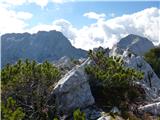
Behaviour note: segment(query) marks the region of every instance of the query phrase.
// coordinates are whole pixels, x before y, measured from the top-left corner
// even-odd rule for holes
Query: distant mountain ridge
[[[1,44],[2,66],[6,65],[8,63],[14,63],[19,59],[26,59],[26,58],[40,62],[47,60],[51,61],[60,59],[61,57],[65,56],[77,59],[80,58],[85,57],[87,56],[87,52],[84,50],[73,47],[68,39],[60,32],[53,30],[48,32],[44,31],[39,31],[39,32],[34,34],[24,33],[17,33],[5,34],[1,36]]]
[[[34,34],[26,33],[17,33],[5,34],[1,36],[1,60],[2,66],[6,65],[8,63],[14,63],[19,59],[27,59],[35,60],[39,62],[42,62],[46,60],[52,61],[57,60],[64,56],[77,59],[87,57],[87,51],[73,47],[68,39],[60,32],[53,30],[48,32],[44,31],[38,31],[40,32]],[[143,55],[147,52],[152,48],[154,48],[154,47],[153,43],[146,38],[137,35],[131,34],[121,39],[112,49],[113,53],[117,48],[118,47],[122,49],[127,49],[132,52],[138,55]]]

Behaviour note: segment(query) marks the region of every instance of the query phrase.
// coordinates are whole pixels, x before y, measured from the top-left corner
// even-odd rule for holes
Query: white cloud
[[[9,7],[18,6],[22,5],[26,3],[33,3],[41,7],[42,8],[43,8],[48,4],[50,0],[1,0],[0,3],[8,6]]]
[[[100,45],[104,47],[110,47],[110,48],[121,38],[127,35],[128,34],[135,34],[149,38],[154,44],[156,44],[160,43],[160,37],[159,33],[160,29],[160,19],[159,14],[160,16],[160,10],[157,8],[147,8],[149,9],[142,10],[142,11],[131,14],[125,15],[118,17],[113,18],[108,20],[101,20],[101,17],[95,17],[93,18],[97,18],[97,22],[88,26],[86,26],[79,30],[78,34],[77,32],[77,38],[74,40],[76,41],[74,45],[81,48],[87,49],[95,47],[97,47]]]
[[[50,0],[54,3],[60,3],[71,2],[75,2],[77,0]]]
[[[144,10],[133,14],[120,16],[120,17],[115,18],[105,21],[104,24],[105,29],[106,29],[110,28],[110,32],[112,33],[121,34],[129,34],[131,33],[136,34],[147,37],[155,43],[155,44],[159,42],[160,41],[159,36],[160,24],[159,25],[160,19],[159,17],[160,11],[158,8],[149,8]]]
[[[99,14],[94,12],[88,12],[89,13],[85,13],[83,16],[87,17],[91,19],[97,19],[95,20],[103,19],[107,16],[103,13]]]
[[[63,3],[65,1],[63,0],[50,0],[54,3]]]
[[[43,7],[47,6],[48,3],[58,4],[62,4],[62,3],[74,1],[75,0],[27,0],[28,3],[34,3],[42,8],[45,8]]]
[[[33,16],[31,13],[27,12],[17,12],[16,16],[18,16],[16,17],[23,20],[27,20],[32,18]]]
[[[42,8],[43,8],[48,4],[49,0],[27,0],[28,3],[34,3]]]
[[[157,8],[147,8],[149,9],[142,10],[142,11],[131,14],[125,15],[118,17],[113,18],[108,20],[102,20],[100,21],[101,18],[99,18],[97,22],[88,26],[86,26],[79,30],[79,32],[75,41],[75,46],[87,49],[95,47],[97,47],[100,45],[104,47],[110,47],[110,48],[121,38],[127,35],[128,34],[135,34],[146,37],[151,40],[154,44],[156,44],[160,43],[160,37],[159,33],[160,29],[160,19],[159,14],[160,16],[160,10]]]
[[[31,13],[20,11],[22,12],[16,12],[12,10],[10,10],[2,5],[1,3],[0,6],[0,12],[1,18],[0,22],[1,20],[0,25],[0,34],[8,33],[13,32],[24,32],[25,29],[28,25],[25,21],[32,18],[33,15]]]
[[[47,3],[60,4],[68,2],[72,2],[76,0],[0,0],[0,4],[2,4],[6,6],[7,7],[11,7],[18,6],[28,3],[30,4],[31,3],[37,4],[36,5],[41,7],[42,8],[43,8],[49,4]]]
[[[25,3],[27,1],[25,0],[1,0],[0,2],[4,4],[11,5],[21,5]]]

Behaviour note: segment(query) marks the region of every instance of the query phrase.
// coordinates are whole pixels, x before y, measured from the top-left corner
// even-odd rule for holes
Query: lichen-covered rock
[[[74,68],[69,72],[58,82],[53,91],[53,95],[54,94],[56,99],[56,103],[57,109],[59,113],[67,114],[71,112],[77,108],[84,108],[90,105],[94,104],[94,99],[92,95],[88,81],[87,76],[84,71],[84,68],[87,63],[88,65],[89,59],[87,59],[83,64]]]

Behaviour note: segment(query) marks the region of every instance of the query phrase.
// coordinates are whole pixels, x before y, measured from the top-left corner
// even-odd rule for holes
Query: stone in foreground
[[[140,107],[139,106],[139,111],[142,112],[147,112],[151,113],[155,115],[160,115],[160,102],[155,102],[157,103],[153,103]]]
[[[54,89],[53,94],[55,95],[56,99],[56,105],[58,112],[64,114],[68,114],[68,113],[73,111],[77,108],[84,108],[90,105],[94,104],[94,102],[95,102],[91,92],[87,77],[87,76],[84,71],[84,67],[89,61],[90,60],[86,60],[81,66],[78,66],[74,68],[63,77],[57,84]]]

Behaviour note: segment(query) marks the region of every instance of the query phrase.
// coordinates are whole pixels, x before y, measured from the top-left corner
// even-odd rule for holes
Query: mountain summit
[[[39,31],[39,32],[35,34],[23,33],[18,33],[6,34],[1,36],[2,48],[2,66],[3,66],[8,63],[14,63],[19,59],[26,59],[26,58],[38,61],[38,62],[42,62],[45,60],[54,61],[52,60],[57,60],[64,56],[66,56],[72,58],[77,58],[86,57],[87,54],[85,50],[79,49],[76,48],[72,46],[68,39],[60,32],[54,30],[52,31],[47,32],[45,31]]]
[[[117,46],[123,49],[128,49],[132,52],[139,55],[143,55],[147,52],[152,48],[154,48],[154,46],[152,42],[146,38],[136,35],[132,34],[129,35],[123,38],[118,42],[116,46]]]

